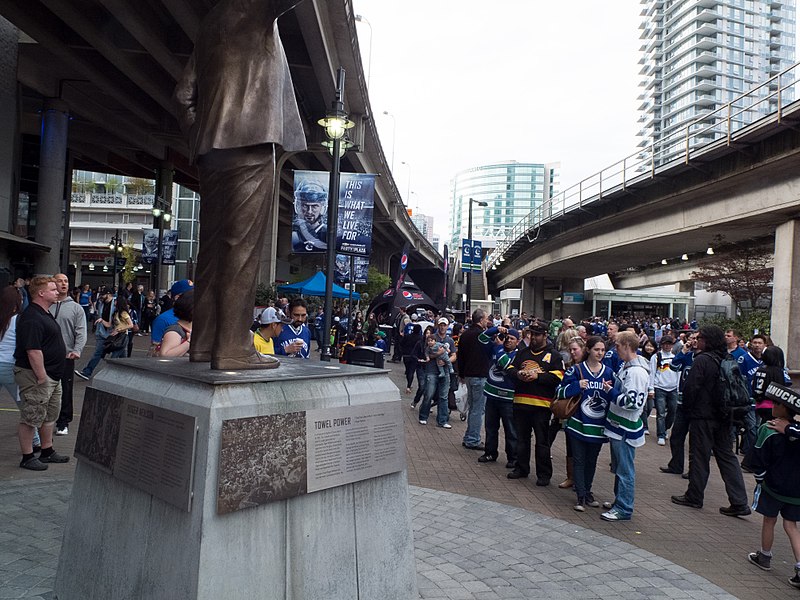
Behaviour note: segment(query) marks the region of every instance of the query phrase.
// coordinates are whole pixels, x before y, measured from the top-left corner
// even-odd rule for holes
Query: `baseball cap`
[[[259,318],[260,325],[266,325],[274,323],[288,324],[292,321],[286,317],[282,310],[271,307],[267,307],[261,314]]]
[[[516,338],[516,339],[520,339],[520,335],[518,330],[513,328],[508,328],[507,330],[507,334]]]
[[[800,414],[800,394],[795,390],[776,383],[769,383],[765,392],[765,397],[775,402],[781,403],[787,406],[794,414]]]
[[[444,324],[449,325],[449,320],[445,317],[440,317],[437,321],[437,325],[440,324]]]
[[[179,280],[174,283],[170,289],[170,292],[173,297],[184,293],[193,288],[194,286],[192,281],[187,279]]]
[[[411,316],[412,321],[417,321],[419,318],[417,314],[415,313],[414,312]]]
[[[674,344],[675,342],[674,338],[670,336],[665,336],[660,340],[660,345],[670,344]]]
[[[533,333],[546,333],[546,328],[544,324],[540,319],[536,318],[529,323],[528,329]]]

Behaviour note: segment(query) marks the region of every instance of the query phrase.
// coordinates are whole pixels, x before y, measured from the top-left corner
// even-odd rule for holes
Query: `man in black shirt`
[[[37,277],[32,280],[29,290],[31,302],[28,308],[21,314],[16,323],[15,380],[19,388],[21,403],[18,433],[22,458],[20,467],[40,471],[48,468],[47,463],[66,463],[70,458],[54,452],[52,439],[55,422],[59,415],[62,390],[60,380],[63,372],[66,349],[59,326],[48,310],[58,300],[58,290],[54,279],[47,277]],[[34,431],[39,428],[42,448],[40,458],[34,456],[32,443]]]

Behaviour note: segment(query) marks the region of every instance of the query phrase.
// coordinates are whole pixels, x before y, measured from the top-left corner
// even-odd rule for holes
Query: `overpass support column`
[[[584,280],[581,278],[563,278],[561,284],[562,312],[562,317],[569,316],[577,323],[585,317],[584,297]]]
[[[41,133],[36,226],[35,238],[37,242],[50,247],[50,252],[41,254],[36,260],[36,273],[50,275],[56,273],[60,267],[60,253],[62,236],[69,225],[63,222],[65,203],[65,177],[69,113],[67,104],[60,100],[52,98],[46,100],[43,108]]]
[[[17,165],[19,130],[17,71],[18,65],[18,31],[14,25],[0,17],[0,208],[0,231],[12,231],[10,219],[18,186]]]
[[[775,240],[773,290],[771,323],[771,336],[775,344],[784,350],[786,358],[786,366],[791,370],[800,370],[800,338],[794,334],[800,327],[800,220],[792,220],[777,227]]]
[[[694,307],[695,301],[694,295],[695,285],[693,281],[685,281],[678,284],[678,292],[685,292],[690,294],[689,300],[684,307],[684,315],[676,315],[674,316],[684,318],[687,322],[691,321],[691,318],[695,313]]]
[[[520,308],[521,312],[525,312],[530,316],[536,316],[540,318],[544,318],[544,282],[543,278],[532,276],[527,276],[522,279]]]

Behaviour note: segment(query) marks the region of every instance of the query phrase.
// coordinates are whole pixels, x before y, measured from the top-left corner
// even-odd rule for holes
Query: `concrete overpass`
[[[798,272],[800,220],[800,103],[782,101],[795,98],[797,65],[688,127],[681,140],[672,139],[626,159],[553,198],[517,225],[513,233],[499,245],[487,261],[490,286],[494,292],[509,287],[523,287],[523,306],[534,313],[541,306],[546,280],[560,280],[562,292],[582,291],[582,278],[605,273],[644,271],[668,257],[702,254],[718,235],[730,243],[775,237],[775,267],[773,325],[776,340],[787,352],[796,366],[800,366],[800,343],[788,339],[789,324],[800,325],[800,298],[793,290],[794,275]],[[758,119],[746,125],[738,123],[742,111],[753,113]],[[564,311],[579,315],[583,305],[564,305]]]
[[[162,184],[174,182],[197,189],[196,171],[187,159],[188,151],[173,114],[171,93],[192,48],[201,20],[217,0],[0,0],[0,14],[19,30],[20,44],[16,45],[17,32],[5,25],[0,30],[4,55],[0,60],[0,74],[16,73],[16,82],[0,79],[0,85],[11,102],[0,108],[0,123],[10,125],[0,142],[14,149],[11,156],[19,159],[19,134],[37,141],[42,134],[43,156],[61,160],[65,168],[101,171],[136,177],[155,178]],[[409,240],[412,244],[411,267],[441,265],[441,257],[411,223],[381,147],[368,98],[365,73],[361,63],[352,3],[346,0],[308,0],[279,19],[281,33],[289,62],[309,147],[307,152],[279,156],[282,176],[273,197],[264,201],[275,216],[258,273],[260,280],[270,282],[291,263],[323,261],[322,256],[291,257],[292,171],[296,169],[329,170],[331,164],[317,120],[325,115],[334,96],[336,68],[342,65],[346,71],[345,107],[356,124],[351,136],[356,145],[342,160],[342,171],[379,173],[373,231],[373,264],[388,272],[390,259]],[[63,175],[61,181],[38,184],[39,225],[36,240],[57,249],[63,203]],[[4,154],[0,161],[0,192],[13,189],[19,167]]]

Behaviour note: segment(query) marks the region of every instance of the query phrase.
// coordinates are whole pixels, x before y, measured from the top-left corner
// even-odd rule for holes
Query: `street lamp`
[[[401,164],[405,165],[408,169],[407,186],[406,201],[406,205],[410,207],[410,194],[411,170],[411,166],[407,161],[402,161]]]
[[[117,229],[114,236],[110,239],[109,248],[113,254],[112,277],[112,291],[117,283],[117,255],[118,251],[123,249],[122,240],[119,234],[119,229]]]
[[[156,201],[156,204],[152,210],[152,214],[158,225],[159,234],[158,241],[157,257],[155,271],[155,287],[157,295],[160,293],[161,273],[162,252],[163,234],[165,224],[169,224],[172,216],[170,212],[164,210],[161,206],[163,202],[163,198],[159,196]],[[150,285],[152,290],[154,285]]]
[[[370,36],[368,58],[367,83],[367,87],[369,88],[371,76],[371,69],[372,47],[372,42],[373,36],[372,27],[370,23],[366,18],[361,15],[355,15],[355,21],[365,23],[369,27],[370,31]]]
[[[470,269],[467,273],[466,311],[465,319],[471,319],[471,291],[472,267],[470,264]],[[468,238],[472,245],[472,215],[473,203],[483,207],[488,206],[488,203],[484,201],[477,201],[472,198],[469,198],[468,221]]]
[[[395,152],[396,130],[396,120],[393,114],[392,114],[387,111],[383,111],[384,115],[391,117],[393,124],[392,152],[391,155],[390,168],[393,175],[394,171],[394,160]]]
[[[342,154],[342,141],[347,130],[353,127],[354,123],[348,119],[348,115],[344,110],[343,96],[344,92],[345,72],[341,66],[337,71],[337,78],[336,95],[329,113],[317,122],[325,129],[327,137],[332,141],[332,167],[330,175],[328,193],[327,224],[326,280],[324,310],[323,338],[324,342],[319,360],[329,362],[331,358],[331,351],[329,339],[332,319],[332,298],[338,219],[338,213],[340,170],[340,161]]]

